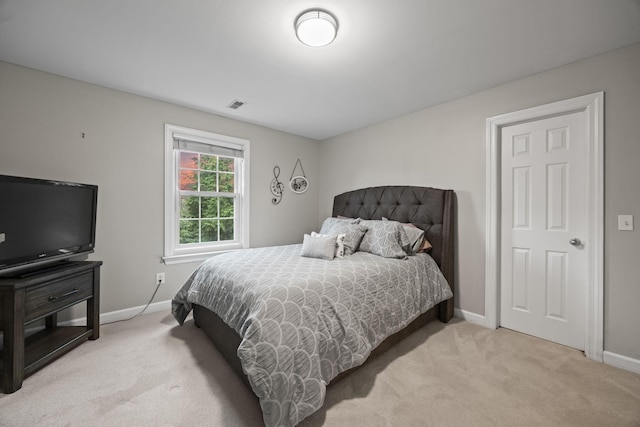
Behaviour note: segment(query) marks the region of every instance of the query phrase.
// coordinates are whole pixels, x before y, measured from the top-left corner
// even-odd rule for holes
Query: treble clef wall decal
[[[277,205],[281,201],[284,190],[284,185],[278,179],[280,172],[279,166],[275,166],[273,170],[274,176],[271,182],[270,188],[271,192],[275,197],[272,198],[272,203]]]

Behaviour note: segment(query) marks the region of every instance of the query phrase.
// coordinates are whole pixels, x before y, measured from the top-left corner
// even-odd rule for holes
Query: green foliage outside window
[[[180,198],[180,244],[202,243],[234,240],[234,232],[235,199],[232,195],[235,191],[235,160],[231,158],[196,153],[180,152],[180,188],[183,192]],[[187,191],[200,194],[183,194]],[[218,194],[230,192],[229,196]],[[219,193],[214,196],[206,193]]]

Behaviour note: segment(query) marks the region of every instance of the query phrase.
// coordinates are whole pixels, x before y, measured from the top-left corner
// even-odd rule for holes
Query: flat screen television
[[[94,251],[95,243],[98,187],[94,185],[4,175],[0,175],[0,276],[7,276],[24,274],[32,270],[52,267],[51,264]]]

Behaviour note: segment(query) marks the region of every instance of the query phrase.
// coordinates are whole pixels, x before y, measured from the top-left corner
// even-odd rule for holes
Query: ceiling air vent
[[[235,100],[226,107],[232,109],[236,110],[243,106],[245,103],[236,99],[237,100]]]

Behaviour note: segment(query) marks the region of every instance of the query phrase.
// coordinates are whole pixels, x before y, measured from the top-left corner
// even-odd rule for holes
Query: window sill
[[[224,253],[231,252],[238,249],[231,249],[229,250],[224,250],[213,252],[199,253],[180,255],[166,256],[161,258],[165,265],[169,265],[186,263],[197,262],[201,262],[211,257],[219,255]]]

